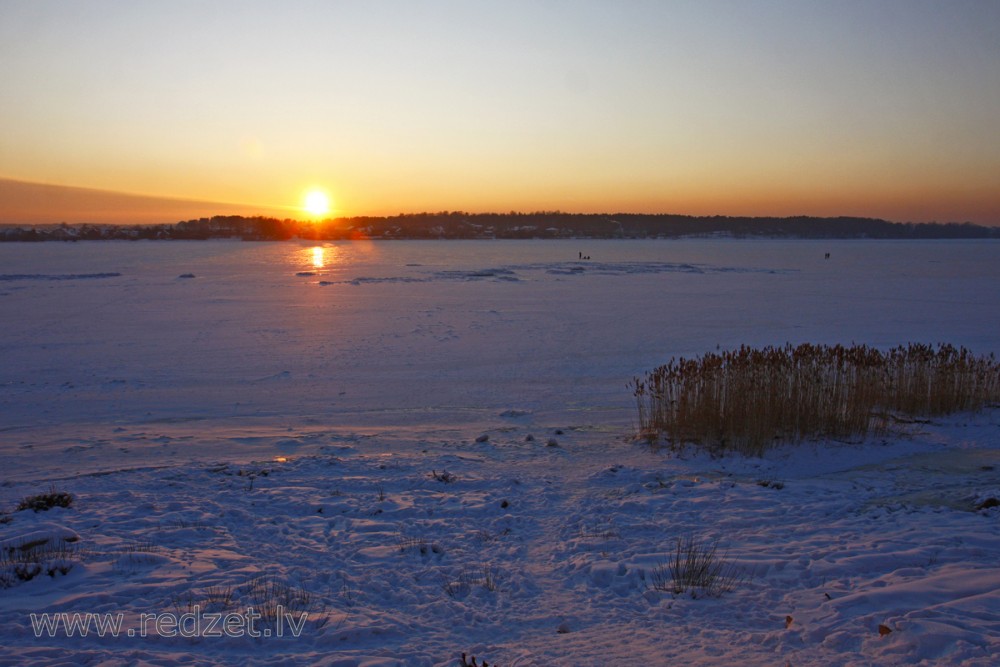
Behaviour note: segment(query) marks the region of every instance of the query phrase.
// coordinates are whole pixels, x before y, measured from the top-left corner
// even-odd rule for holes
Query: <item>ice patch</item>
[[[794,273],[794,271],[777,269],[718,266],[703,264],[664,262],[589,262],[579,263],[574,262],[551,265],[536,265],[519,267],[523,270],[542,270],[546,273],[556,275],[581,275],[585,274],[622,276],[652,274],[675,273],[708,274],[719,273],[758,273],[775,274]]]
[[[509,409],[504,411],[499,414],[500,417],[514,419],[529,416],[533,413],[529,410],[513,409]]]
[[[71,274],[0,274],[0,282],[24,281],[28,280],[47,281],[55,281],[78,280],[101,279],[119,277],[123,274],[116,272],[105,272],[103,273]]]
[[[426,279],[409,277],[358,277],[345,281],[333,281],[327,282],[325,281],[321,284],[349,284],[357,286],[365,284],[400,283],[417,283],[430,282]]]
[[[530,278],[531,274],[558,276],[631,276],[664,274],[669,273],[704,274],[794,274],[797,270],[770,268],[757,268],[703,264],[648,261],[630,262],[566,262],[515,264],[492,267],[440,270],[416,276],[357,277],[344,281],[321,281],[321,285],[336,284],[350,284],[354,285],[392,283],[430,283],[443,281],[454,282],[520,282]],[[406,265],[416,267],[421,265]]]
[[[514,268],[481,268],[483,269],[463,270],[453,270],[439,271],[433,274],[436,278],[443,280],[476,281],[474,280],[491,279],[509,281],[517,281],[519,279]]]

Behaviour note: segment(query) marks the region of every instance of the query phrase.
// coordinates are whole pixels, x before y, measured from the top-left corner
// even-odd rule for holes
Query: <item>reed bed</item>
[[[673,448],[689,443],[717,452],[732,451],[757,456],[776,444],[821,438],[856,439],[884,433],[894,419],[974,411],[1000,401],[1000,365],[993,356],[975,356],[965,348],[944,344],[936,346],[913,343],[884,352],[862,345],[842,346],[806,345],[757,348],[743,346],[734,351],[707,354],[695,359],[674,359],[630,383],[637,401],[641,431],[651,436],[663,436]]]

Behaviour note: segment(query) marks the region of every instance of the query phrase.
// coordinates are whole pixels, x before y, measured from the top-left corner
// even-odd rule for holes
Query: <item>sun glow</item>
[[[311,189],[305,195],[303,209],[312,216],[322,216],[330,213],[330,200],[328,195],[320,189]]]

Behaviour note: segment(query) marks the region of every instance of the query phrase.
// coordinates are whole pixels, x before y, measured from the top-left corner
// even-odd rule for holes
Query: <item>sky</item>
[[[0,221],[162,221],[232,212],[302,217],[305,193],[317,187],[330,196],[332,216],[377,215],[440,210],[491,211],[651,212],[702,215],[861,215],[900,221],[967,221],[1000,226],[1000,3],[993,0],[706,0],[360,1],[0,0]],[[146,196],[115,199],[109,192]]]

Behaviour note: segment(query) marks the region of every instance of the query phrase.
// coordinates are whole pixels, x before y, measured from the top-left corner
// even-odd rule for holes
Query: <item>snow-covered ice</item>
[[[1000,661],[1000,509],[986,502],[1000,493],[1000,413],[996,410],[904,425],[892,437],[863,443],[819,442],[750,460],[658,451],[632,439],[634,408],[627,380],[670,359],[743,344],[952,342],[980,353],[1000,352],[1000,245],[993,242],[640,241],[284,243],[192,242],[0,245],[0,441],[1,453],[0,580],[25,543],[49,545],[54,571],[0,590],[0,664],[194,664],[459,665],[461,652],[501,665],[745,664],[753,665],[996,664]],[[294,622],[307,613],[301,632],[258,637],[175,636],[143,626],[142,615],[235,614],[280,600]],[[656,590],[678,537],[714,545],[744,576],[721,596]],[[33,631],[31,613],[121,614],[119,632],[81,636]],[[74,494],[70,508],[12,512],[20,498],[54,489]]]

